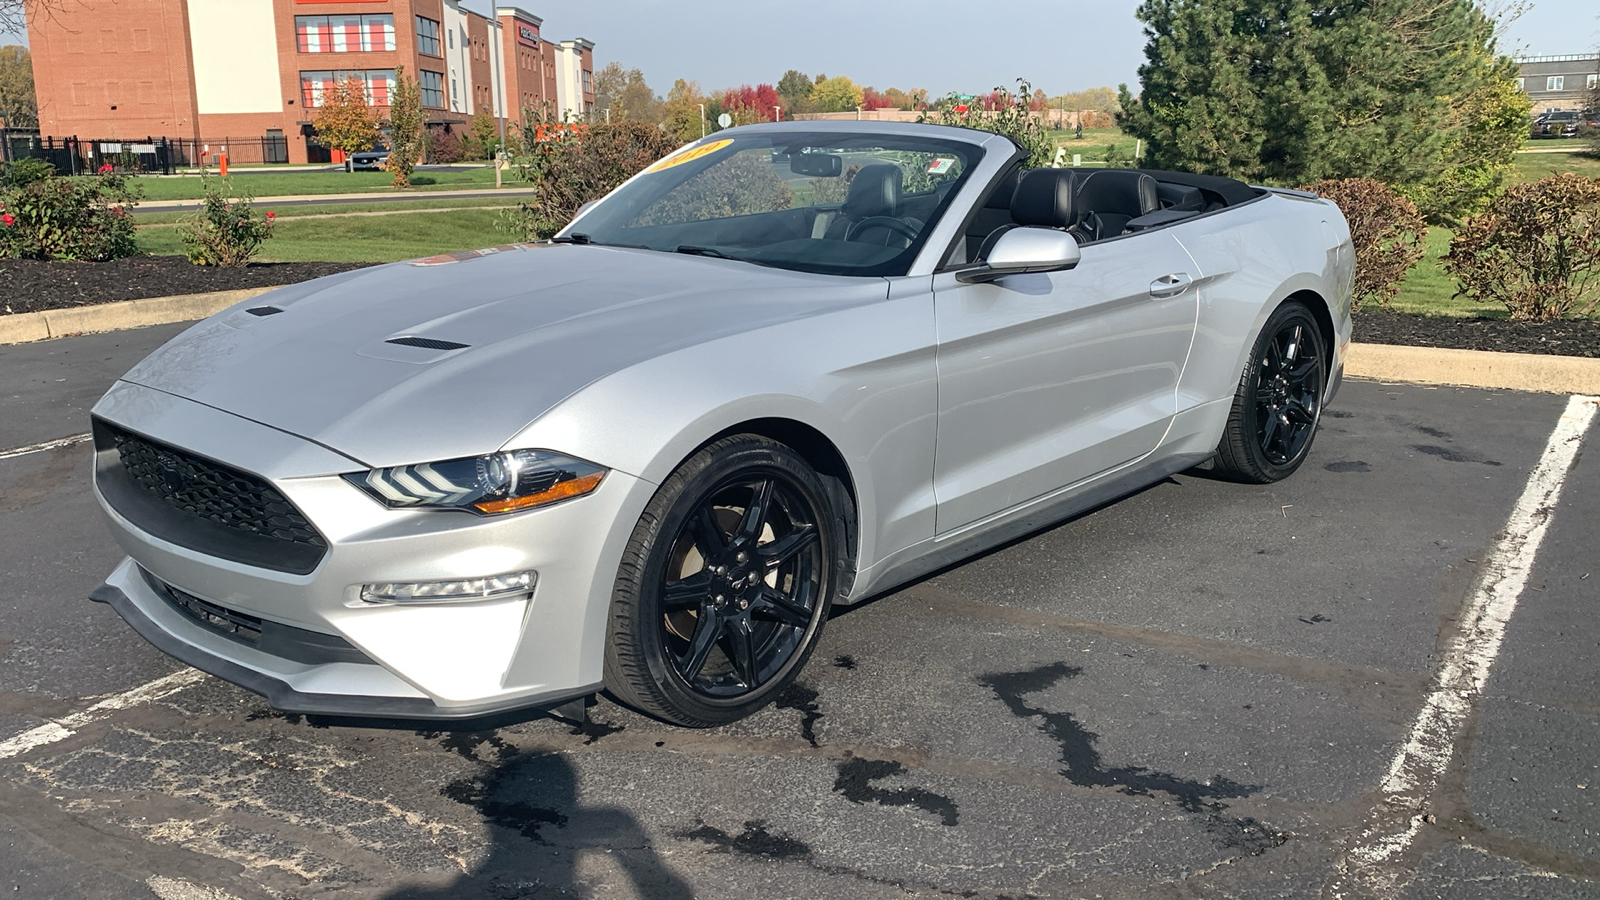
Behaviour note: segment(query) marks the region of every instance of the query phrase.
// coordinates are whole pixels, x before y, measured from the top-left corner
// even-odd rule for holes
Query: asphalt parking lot
[[[1592,405],[1562,396],[1350,382],[1328,413],[1310,462],[1290,481],[1264,489],[1186,474],[834,616],[808,669],[779,704],[735,726],[699,732],[666,727],[601,699],[585,728],[537,717],[471,732],[305,720],[273,714],[259,697],[176,665],[86,596],[119,559],[89,496],[86,445],[27,449],[87,431],[87,410],[114,378],[181,325],[0,348],[0,834],[0,892],[26,898],[518,898],[522,897],[1600,898],[1600,455]]]

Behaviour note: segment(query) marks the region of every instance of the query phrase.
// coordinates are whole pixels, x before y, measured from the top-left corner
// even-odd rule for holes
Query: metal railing
[[[231,137],[216,139],[192,139],[157,137],[126,139],[86,139],[0,131],[0,157],[7,161],[25,158],[43,159],[51,163],[60,175],[73,175],[98,172],[108,164],[113,171],[128,174],[171,174],[180,169],[219,165],[221,156],[225,153],[231,165],[285,164],[289,162],[287,136]]]

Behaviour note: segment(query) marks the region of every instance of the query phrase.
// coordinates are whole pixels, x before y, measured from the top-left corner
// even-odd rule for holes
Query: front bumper
[[[614,573],[625,541],[654,487],[615,471],[590,496],[502,518],[455,512],[387,509],[344,481],[340,473],[360,470],[361,465],[309,441],[158,391],[120,382],[96,407],[96,415],[129,431],[258,476],[289,498],[326,540],[326,552],[306,575],[263,567],[199,552],[178,537],[152,534],[109,503],[97,473],[96,495],[126,559],[91,597],[111,605],[156,647],[191,665],[266,696],[273,707],[292,713],[460,720],[514,709],[554,705],[601,688],[605,629]],[[362,583],[472,578],[525,570],[538,573],[532,595],[433,605],[373,605],[359,598]],[[257,640],[243,640],[183,604],[191,602],[252,624]]]

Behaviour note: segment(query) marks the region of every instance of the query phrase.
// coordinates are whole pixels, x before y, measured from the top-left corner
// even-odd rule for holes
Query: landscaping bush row
[[[1506,307],[1512,319],[1542,321],[1566,317],[1589,317],[1600,311],[1600,180],[1568,173],[1510,187],[1493,198],[1483,212],[1467,218],[1456,232],[1444,261],[1446,271],[1458,281],[1458,296]],[[1425,224],[1415,205],[1378,180],[1362,178],[1314,182],[1306,188],[1338,203],[1349,223],[1356,252],[1356,274],[1352,303],[1387,305],[1398,290],[1399,283],[1421,257]]]
[[[105,164],[93,178],[58,177],[50,164],[40,160],[24,159],[0,165],[0,258],[102,262],[139,255],[132,212],[143,194],[124,177]],[[254,209],[251,196],[235,194],[227,180],[206,177],[202,207],[180,223],[179,230],[190,261],[197,265],[236,267],[247,265],[272,233],[275,214]]]

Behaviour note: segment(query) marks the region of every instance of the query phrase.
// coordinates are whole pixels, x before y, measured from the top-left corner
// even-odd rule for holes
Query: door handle
[[[1186,291],[1193,281],[1192,277],[1188,273],[1179,272],[1168,274],[1156,279],[1150,285],[1149,292],[1152,297],[1161,298],[1176,296]]]

